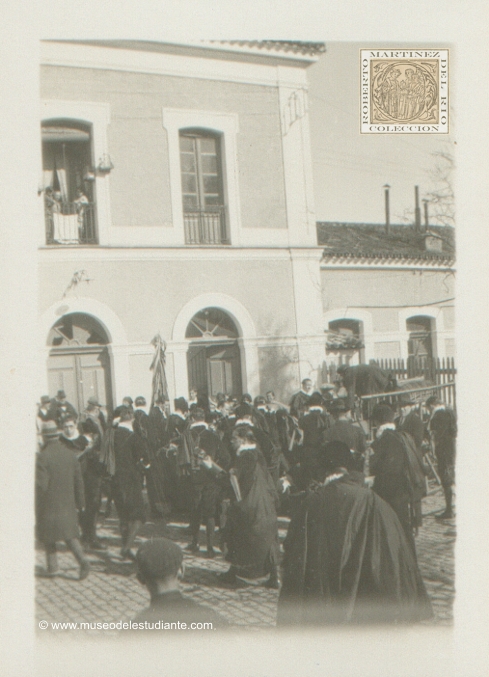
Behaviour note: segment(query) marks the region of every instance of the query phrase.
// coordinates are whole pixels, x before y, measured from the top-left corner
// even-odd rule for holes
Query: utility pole
[[[419,201],[419,187],[415,185],[415,232],[419,233],[421,229],[421,213]]]
[[[389,194],[390,185],[386,184],[384,185],[385,193],[385,231],[388,236],[390,233],[390,215]]]
[[[425,232],[429,230],[429,222],[428,205],[429,201],[428,199],[424,199],[423,198],[424,210]]]

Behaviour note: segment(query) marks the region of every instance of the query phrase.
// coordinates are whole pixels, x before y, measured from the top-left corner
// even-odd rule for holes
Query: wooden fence
[[[437,385],[455,382],[457,371],[454,358],[430,358],[408,357],[407,360],[398,358],[394,359],[387,359],[371,360],[370,362],[378,365],[381,369],[392,372],[399,381],[414,378],[423,378],[428,383]],[[338,365],[334,363],[328,365],[324,364],[322,372],[323,383],[333,383],[335,379]]]

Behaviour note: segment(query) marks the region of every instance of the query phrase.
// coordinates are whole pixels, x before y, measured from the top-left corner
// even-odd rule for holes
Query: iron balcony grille
[[[63,202],[55,203],[52,199],[46,200],[45,206],[46,245],[69,245],[98,244],[96,224],[96,203]]]
[[[186,244],[197,245],[225,245],[230,243],[226,227],[225,206],[217,206],[215,207],[209,207],[204,210],[184,211],[185,240]]]

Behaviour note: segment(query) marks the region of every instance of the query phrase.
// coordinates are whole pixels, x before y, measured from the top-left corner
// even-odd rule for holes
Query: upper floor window
[[[190,129],[180,131],[180,157],[185,240],[187,244],[202,244],[213,245],[230,243],[226,220],[221,151],[221,136],[202,131]]]
[[[43,122],[42,129],[43,188],[44,194],[46,235],[46,244],[97,244],[96,203],[94,180],[91,127],[78,121],[62,119]]]

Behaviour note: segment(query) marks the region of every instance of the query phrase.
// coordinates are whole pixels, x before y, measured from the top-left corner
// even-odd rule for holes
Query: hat
[[[41,406],[47,404],[51,403],[49,402],[51,401],[49,396],[47,395],[43,395],[40,400]]]
[[[351,407],[345,402],[344,398],[337,398],[332,401],[329,406],[329,411],[334,414],[339,413],[350,411]]]
[[[183,397],[179,397],[174,400],[174,408],[179,410],[185,413],[186,412],[188,411],[188,405],[187,400]]]
[[[133,399],[129,396],[125,396],[123,399],[123,403],[125,401],[130,403],[131,406],[133,403]]]
[[[322,406],[323,403],[323,399],[322,395],[318,392],[313,392],[311,395],[307,404],[309,406]]]
[[[374,406],[371,417],[373,421],[375,421],[380,425],[394,421],[394,413],[390,406],[386,404],[378,404]]]
[[[349,470],[353,470],[355,463],[355,459],[347,444],[340,441],[332,441],[327,444],[319,457],[320,465],[326,469],[333,470],[339,467],[343,467]]]
[[[342,364],[338,366],[336,371],[338,372],[336,373],[342,373],[347,370],[348,366],[347,364]]]
[[[66,394],[64,390],[60,389],[62,390],[58,390],[57,394],[57,398],[61,399],[66,398]]]
[[[439,398],[435,395],[431,395],[426,401],[426,406],[433,406],[440,403],[440,402]]]
[[[235,412],[237,417],[239,418],[243,418],[246,416],[252,416],[253,412],[253,411],[252,407],[248,404],[246,403],[242,403],[236,408]]]
[[[141,545],[136,554],[136,561],[139,575],[146,579],[164,579],[172,576],[176,576],[182,564],[183,558],[183,554],[181,548],[174,542],[166,538],[156,538],[156,539],[148,541]]]
[[[92,396],[88,398],[87,403],[88,405],[95,406],[99,406],[99,407],[103,406],[98,400],[98,398],[94,396]]]
[[[137,396],[135,400],[135,406],[146,406],[146,399],[142,396]]]
[[[41,431],[43,436],[47,438],[54,438],[59,436],[59,431],[54,421],[50,420],[43,423]]]

